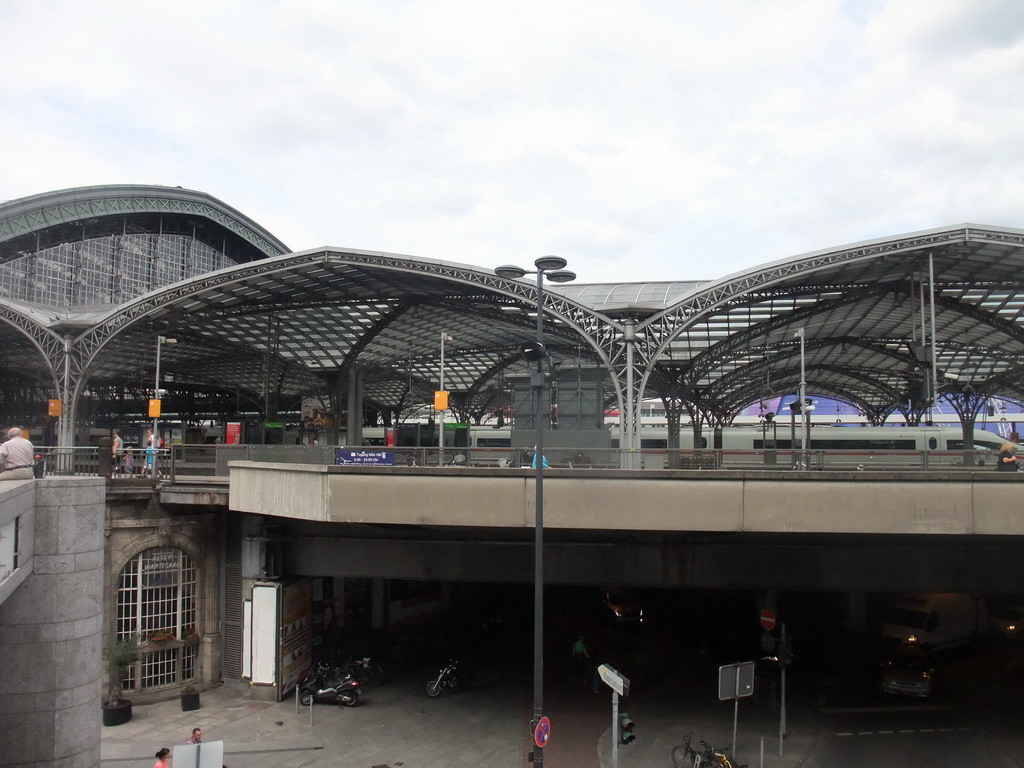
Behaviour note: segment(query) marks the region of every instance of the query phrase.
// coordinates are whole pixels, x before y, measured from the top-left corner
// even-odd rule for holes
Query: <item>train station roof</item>
[[[180,413],[295,409],[302,399],[343,393],[356,369],[366,402],[396,412],[430,402],[441,373],[442,335],[445,383],[463,414],[479,415],[505,405],[508,378],[528,372],[518,352],[535,335],[536,290],[533,281],[504,279],[480,267],[363,250],[323,248],[293,253],[258,224],[207,194],[179,188],[126,185],[60,191],[0,204],[0,371],[8,419],[23,417],[67,375],[79,394],[134,389],[140,399],[153,390],[157,337],[176,340],[162,346],[162,385],[172,393],[168,407]],[[940,394],[973,393],[1024,403],[1024,284],[1024,230],[966,224],[819,250],[712,280],[602,284],[545,284],[545,332],[554,365],[607,368],[609,405],[617,405],[630,378],[640,397],[663,396],[691,403],[722,421],[765,398],[795,392],[803,371],[809,395],[826,395],[870,412],[884,412],[920,398],[921,383],[934,369]],[[62,355],[67,343],[76,350],[69,360]],[[99,417],[108,404],[92,406]]]

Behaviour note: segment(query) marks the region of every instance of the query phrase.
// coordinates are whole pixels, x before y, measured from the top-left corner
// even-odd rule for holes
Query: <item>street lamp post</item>
[[[809,414],[806,393],[805,340],[805,328],[799,328],[795,334],[799,339],[800,349],[800,377],[798,399],[801,417],[801,447],[803,468],[808,470],[809,452]]]
[[[444,465],[444,435],[445,413],[448,407],[447,396],[445,389],[445,342],[453,340],[446,332],[441,331],[440,336],[439,390],[435,397],[435,407],[439,429],[438,446],[438,468]]]
[[[535,260],[535,270],[529,271],[514,265],[499,266],[494,272],[501,278],[519,279],[528,274],[537,274],[536,299],[536,338],[535,343],[523,345],[525,359],[535,363],[536,369],[531,375],[531,386],[534,392],[535,408],[534,424],[535,428],[535,533],[534,656],[533,683],[534,695],[532,729],[536,729],[543,716],[543,616],[544,612],[543,535],[544,418],[545,362],[547,354],[544,342],[543,318],[545,274],[551,282],[563,283],[574,280],[576,276],[574,272],[565,269],[566,260],[556,256],[545,256]],[[534,766],[543,766],[543,746],[537,741],[533,760]]]
[[[159,443],[159,421],[161,413],[161,402],[162,404],[160,385],[161,359],[161,352],[163,344],[173,344],[178,343],[176,339],[158,335],[156,345],[156,361],[154,395],[154,400],[150,408],[153,419],[153,429],[151,450],[152,461],[151,476],[154,481],[158,479],[157,458],[157,450]]]

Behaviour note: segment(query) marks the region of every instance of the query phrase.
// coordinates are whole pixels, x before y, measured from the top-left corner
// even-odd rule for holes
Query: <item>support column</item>
[[[641,465],[641,457],[639,450],[641,445],[640,434],[641,421],[638,417],[640,410],[642,393],[637,393],[634,372],[634,357],[636,338],[635,319],[628,317],[625,321],[624,343],[626,355],[625,390],[623,397],[623,409],[620,421],[620,466],[624,469],[639,469]]]
[[[358,446],[362,444],[362,431],[363,395],[362,390],[363,378],[362,369],[355,364],[349,367],[347,402],[347,412],[346,419],[347,429],[346,444],[352,446]]]
[[[105,481],[101,478],[57,477],[25,482],[34,484],[35,506],[19,517],[19,568],[30,573],[0,605],[0,678],[0,733],[4,734],[0,762],[5,766],[31,766],[37,768],[97,768],[100,764],[101,696],[101,644],[103,621]],[[23,483],[11,482],[0,493],[0,524],[12,506],[9,494]]]

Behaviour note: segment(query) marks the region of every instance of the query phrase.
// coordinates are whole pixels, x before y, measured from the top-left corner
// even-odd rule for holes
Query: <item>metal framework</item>
[[[78,403],[84,391],[123,392],[118,402],[144,399],[153,371],[153,342],[161,334],[180,342],[164,351],[167,387],[179,396],[192,391],[221,404],[231,396],[269,418],[272,411],[315,396],[337,413],[345,411],[345,393],[356,381],[368,407],[397,420],[402,411],[430,401],[438,376],[438,331],[449,334],[444,376],[459,419],[479,418],[503,403],[503,376],[529,373],[517,350],[534,335],[536,290],[531,281],[501,278],[486,269],[377,252],[331,248],[292,253],[255,223],[206,194],[174,188],[127,186],[65,190],[0,205],[0,381],[46,381],[64,406],[60,433],[70,442]],[[799,349],[793,334],[803,328],[808,391],[852,403],[874,419],[897,410],[919,419],[940,396],[973,419],[972,408],[984,407],[975,393],[1024,403],[1024,231],[964,225],[831,249],[766,265],[715,281],[550,286],[544,296],[546,337],[553,359],[601,367],[623,422],[623,448],[639,447],[639,411],[644,397],[661,396],[674,417],[686,410],[708,425],[719,426],[764,397],[794,392],[800,380]]]

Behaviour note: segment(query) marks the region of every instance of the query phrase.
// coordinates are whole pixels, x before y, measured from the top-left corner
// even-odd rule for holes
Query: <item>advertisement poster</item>
[[[279,696],[283,697],[294,687],[301,672],[311,664],[312,626],[312,585],[310,579],[303,579],[285,587],[282,591],[282,606],[280,640],[281,676],[281,690]]]

